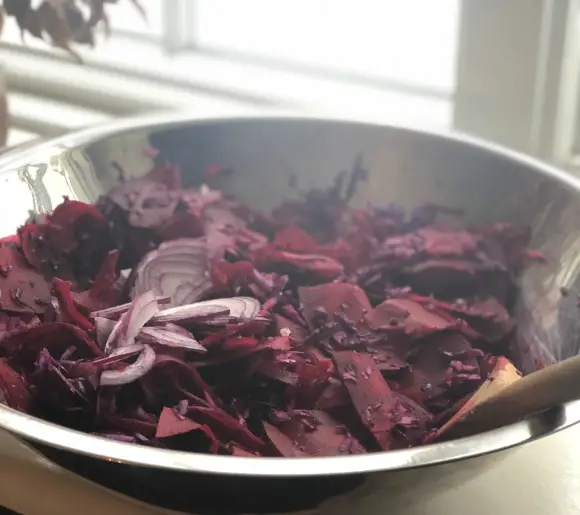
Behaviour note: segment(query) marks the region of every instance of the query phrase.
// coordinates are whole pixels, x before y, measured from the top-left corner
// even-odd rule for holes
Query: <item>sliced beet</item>
[[[14,334],[2,341],[2,350],[16,361],[23,364],[29,364],[37,359],[38,355],[42,349],[48,349],[53,356],[61,356],[68,348],[73,348],[77,357],[82,358],[89,358],[101,356],[102,352],[88,334],[76,326],[64,323],[51,322],[29,328]]]
[[[372,308],[368,299],[365,293],[359,286],[348,283],[328,283],[323,285],[310,287],[301,287],[299,290],[299,295],[303,308],[304,315],[310,327],[313,328],[319,327],[320,320],[326,316],[332,321],[336,314],[341,314],[356,325],[360,324],[364,317]]]
[[[324,282],[331,281],[343,275],[344,271],[344,267],[339,261],[321,254],[301,254],[281,251],[272,246],[264,246],[257,249],[252,255],[253,261],[257,269],[262,271],[269,272],[275,271],[301,278],[307,282],[319,283]]]
[[[393,433],[397,426],[416,428],[420,431],[424,430],[431,417],[428,412],[404,396],[393,391],[386,382],[370,355],[358,353],[354,351],[339,351],[332,354],[342,381],[346,387],[362,424],[371,432],[383,450],[388,450],[397,446],[398,435]]]
[[[268,423],[264,423],[264,431],[272,444],[281,457],[306,457],[309,455],[301,449],[300,451],[298,444],[294,443],[292,440],[276,427]]]
[[[116,287],[117,279],[117,266],[119,255],[118,250],[112,250],[106,257],[90,288],[84,292],[76,293],[71,293],[76,305],[87,313],[105,309],[117,305],[119,300],[119,293]]]
[[[27,314],[44,314],[50,304],[50,285],[41,274],[27,263],[22,255],[11,245],[5,243],[0,245],[0,301],[2,309],[7,312]]]
[[[456,328],[458,325],[458,321],[444,312],[439,311],[434,307],[425,306],[409,299],[388,299],[371,311],[366,318],[372,329],[392,329],[397,327],[401,327],[407,337],[412,340],[440,331]]]
[[[30,408],[31,395],[22,375],[12,368],[6,359],[0,359],[0,402],[4,403],[10,407],[26,413]]]
[[[280,425],[279,429],[294,442],[300,450],[311,456],[329,456],[345,454],[359,454],[367,452],[357,439],[347,432],[344,426],[322,411],[299,411],[291,414],[289,421]]]
[[[208,450],[212,453],[217,454],[219,447],[219,442],[211,430],[207,425],[200,424],[183,415],[178,414],[175,409],[168,407],[164,407],[159,417],[155,434],[155,437],[159,439],[168,439],[166,443],[173,447],[183,447],[192,446],[188,450],[194,450],[198,441],[195,440],[188,442],[182,438],[178,443],[174,439],[170,442],[171,437],[186,435],[189,433],[201,433],[202,437],[208,441]]]
[[[200,422],[208,425],[217,436],[224,442],[234,442],[249,450],[257,452],[264,451],[266,446],[265,442],[255,435],[248,429],[241,424],[241,422],[224,411],[216,407],[191,407],[188,414],[191,418]]]
[[[394,377],[393,382],[396,386],[397,391],[425,406],[432,406],[432,400],[440,401],[443,396],[447,405],[455,403],[459,398],[473,391],[481,381],[479,365],[471,346],[464,336],[454,331],[446,331],[428,336],[415,344],[412,354],[409,358],[410,366],[404,368]]]

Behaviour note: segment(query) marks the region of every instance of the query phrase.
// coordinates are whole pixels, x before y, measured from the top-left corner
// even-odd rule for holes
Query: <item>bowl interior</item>
[[[522,291],[516,308],[519,325],[519,365],[527,372],[534,370],[539,364],[557,361],[578,353],[580,343],[579,318],[575,295],[580,267],[580,258],[576,258],[580,244],[580,232],[575,223],[580,213],[580,194],[573,184],[564,182],[534,162],[518,160],[487,147],[425,133],[388,127],[312,120],[240,120],[225,122],[211,122],[151,130],[149,134],[138,131],[88,144],[83,152],[92,180],[100,189],[86,192],[90,201],[118,181],[117,165],[121,165],[129,176],[138,176],[147,172],[153,160],[143,156],[144,145],[151,145],[161,151],[157,161],[168,160],[181,164],[188,185],[200,185],[206,166],[216,164],[234,171],[227,183],[227,191],[253,206],[268,209],[297,194],[294,184],[301,190],[330,185],[340,171],[352,169],[358,156],[369,173],[369,181],[361,184],[353,201],[357,204],[394,202],[410,209],[425,202],[433,202],[464,209],[466,223],[498,222],[505,221],[530,225],[533,234],[531,247],[546,253],[547,265],[530,267],[522,279]],[[561,294],[563,286],[573,294],[565,297]],[[81,175],[90,175],[84,167]]]
[[[296,194],[295,184],[302,190],[331,184],[338,172],[351,169],[359,156],[370,178],[358,190],[353,202],[358,204],[394,202],[410,209],[428,201],[465,209],[466,223],[503,221],[527,224],[532,228],[532,247],[544,253],[548,264],[530,267],[522,278],[522,288],[517,302],[519,366],[529,372],[542,364],[560,360],[578,353],[580,346],[579,316],[575,293],[580,285],[580,194],[580,185],[573,179],[536,161],[466,138],[444,136],[401,128],[309,119],[248,119],[184,122],[168,119],[162,124],[133,124],[121,130],[98,128],[20,152],[9,153],[0,159],[0,202],[11,206],[10,219],[0,226],[0,237],[13,233],[30,210],[49,211],[64,195],[84,201],[93,201],[118,182],[120,166],[130,178],[145,174],[154,163],[167,160],[181,165],[186,185],[200,185],[207,165],[217,164],[235,171],[227,183],[227,190],[253,206],[267,209]],[[430,451],[418,462],[411,460],[410,465],[432,463],[441,456]],[[159,149],[159,155],[154,158],[144,151],[148,147]],[[501,447],[518,443],[517,438],[497,444]],[[0,425],[7,426],[4,410],[0,410]],[[521,440],[534,435],[528,431],[517,436]],[[571,291],[570,296],[561,295],[562,286]],[[488,447],[487,443],[476,450],[483,453]]]

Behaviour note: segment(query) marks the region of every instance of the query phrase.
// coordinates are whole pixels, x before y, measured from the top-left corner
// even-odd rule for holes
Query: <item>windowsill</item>
[[[223,56],[213,55],[199,51],[192,51],[172,56],[166,55],[159,46],[149,43],[117,39],[111,40],[87,55],[87,62],[113,70],[169,81],[174,84],[247,100],[251,102],[257,101],[274,106],[320,113],[332,113],[374,121],[395,120],[399,122],[434,124],[444,126],[450,123],[451,99],[442,95],[421,95],[380,87],[341,81],[334,78],[324,78],[294,71],[287,71],[241,61]],[[138,59],[147,51],[148,60]]]
[[[49,136],[57,136],[70,130],[90,125],[104,122],[112,118],[104,113],[65,103],[48,99],[42,99],[32,95],[18,92],[12,92],[9,99],[10,113],[11,119],[16,126],[31,133],[37,132]]]
[[[272,68],[206,53],[193,51],[174,56],[167,56],[160,48],[150,44],[148,52],[150,58],[145,61],[136,58],[143,50],[143,45],[117,39],[109,41],[105,46],[99,48],[88,58],[96,64],[107,66],[118,71],[124,70],[163,80],[168,77],[176,83],[209,91],[264,101],[278,107],[361,118],[368,121],[381,121],[390,120],[402,122],[447,126],[451,120],[451,100],[442,96],[420,95],[378,87],[339,81],[333,78],[322,78],[303,73]],[[126,68],[128,54],[135,57],[130,59],[131,69]],[[110,55],[118,56],[116,60],[111,60]]]

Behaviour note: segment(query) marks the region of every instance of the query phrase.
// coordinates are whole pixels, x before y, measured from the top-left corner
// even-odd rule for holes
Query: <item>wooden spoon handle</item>
[[[475,407],[458,423],[450,430],[448,436],[456,438],[494,429],[523,419],[530,415],[558,406],[573,400],[580,399],[580,355],[565,360],[523,377]]]

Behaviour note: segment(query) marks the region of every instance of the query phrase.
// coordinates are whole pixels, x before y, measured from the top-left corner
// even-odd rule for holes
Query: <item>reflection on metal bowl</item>
[[[509,221],[530,224],[533,235],[532,247],[545,253],[549,264],[526,270],[517,304],[519,367],[532,372],[538,362],[554,362],[578,353],[580,346],[579,320],[575,296],[562,297],[560,287],[576,290],[580,282],[580,181],[532,159],[464,136],[431,133],[407,128],[305,118],[278,117],[196,120],[172,115],[124,121],[114,125],[90,129],[49,142],[0,155],[0,203],[17,204],[25,215],[29,209],[47,211],[64,195],[89,202],[114,185],[118,178],[115,161],[135,177],[147,172],[153,161],[143,153],[144,146],[158,147],[160,155],[181,165],[188,185],[200,184],[207,164],[219,163],[235,169],[227,188],[249,204],[268,209],[290,194],[288,176],[295,176],[304,188],[330,183],[338,171],[348,166],[361,153],[369,173],[369,180],[352,201],[356,203],[394,201],[410,208],[427,200],[465,209],[469,221]],[[0,426],[24,438],[55,462],[105,485],[150,502],[194,513],[285,512],[315,508],[341,513],[361,511],[378,500],[407,495],[410,503],[417,488],[430,491],[450,488],[482,471],[506,453],[496,453],[565,428],[580,421],[580,402],[573,402],[516,424],[468,438],[428,446],[376,454],[327,458],[246,458],[203,455],[131,445],[69,430],[0,406]],[[13,212],[0,223],[0,237],[13,232],[22,218]]]

